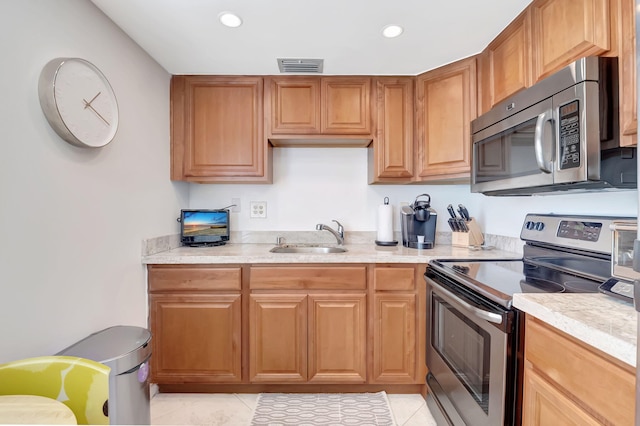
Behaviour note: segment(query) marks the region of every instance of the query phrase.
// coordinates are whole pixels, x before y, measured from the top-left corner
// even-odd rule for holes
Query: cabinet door
[[[498,37],[491,42],[487,48],[488,76],[484,76],[488,79],[488,91],[487,95],[490,108],[508,97],[525,88],[531,86],[532,82],[531,47],[531,22],[528,8],[510,24]],[[485,104],[485,94],[483,90],[483,107]]]
[[[376,137],[369,151],[369,171],[374,173],[368,180],[373,183],[386,182],[410,182],[413,176],[414,166],[413,120],[414,112],[414,78],[377,78],[375,82],[377,125]]]
[[[198,182],[250,182],[261,183],[270,181],[269,151],[263,132],[263,78],[256,77],[173,76],[171,85],[172,161],[171,179]]]
[[[620,96],[619,105],[620,127],[620,137],[622,146],[628,146],[637,145],[637,112],[636,51],[635,8],[635,4],[634,0],[620,0],[619,9],[619,27],[620,31],[618,37],[620,43],[619,52]]]
[[[269,80],[268,97],[270,104],[271,134],[313,134],[320,133],[320,78],[274,77]]]
[[[371,108],[370,104],[371,78],[359,77],[327,77],[322,79],[321,97],[322,113],[322,133],[329,134],[371,134]]]
[[[475,58],[468,58],[423,74],[417,77],[417,139],[419,155],[417,171],[418,181],[469,178],[471,159],[470,122],[476,117],[476,65]]]
[[[597,55],[610,49],[609,4],[608,0],[537,0],[532,5],[532,27],[533,33],[532,42],[534,57],[534,81],[538,81],[576,60],[585,56]]]
[[[582,410],[561,392],[537,374],[530,368],[525,368],[524,374],[523,397],[523,426],[544,426],[548,425],[561,426],[570,426],[597,425],[601,424]]]
[[[416,294],[394,294],[376,293],[374,297],[373,332],[373,375],[372,382],[377,383],[413,383],[415,379],[416,365]]]
[[[328,295],[310,294],[309,299],[309,382],[336,383],[342,382],[361,383],[366,382],[366,294],[350,294]]]
[[[307,380],[307,302],[305,294],[293,294],[289,295],[273,294],[252,294],[250,300],[250,357],[250,382],[303,382]]]
[[[152,382],[159,383],[236,383],[241,381],[241,294],[191,295],[165,294],[152,294],[150,298],[150,306],[153,353],[151,360]]]

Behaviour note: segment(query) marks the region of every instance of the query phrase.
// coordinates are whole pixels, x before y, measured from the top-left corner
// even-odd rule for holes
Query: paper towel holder
[[[397,240],[387,241],[380,241],[376,239],[375,242],[376,245],[381,246],[395,246],[399,243],[398,242]],[[389,199],[388,197],[384,197],[384,205],[389,205]]]

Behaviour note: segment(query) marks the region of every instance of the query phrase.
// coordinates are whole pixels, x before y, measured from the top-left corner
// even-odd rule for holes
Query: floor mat
[[[376,393],[337,393],[305,394],[261,393],[258,397],[251,424],[253,426],[270,426],[293,425],[299,426],[334,425],[354,425],[359,426],[370,425],[391,426],[395,424],[385,391]]]

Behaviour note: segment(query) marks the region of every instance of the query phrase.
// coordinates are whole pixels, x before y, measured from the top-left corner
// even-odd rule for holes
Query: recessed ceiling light
[[[390,38],[394,38],[402,34],[403,30],[404,29],[400,26],[391,24],[393,25],[388,25],[383,28],[382,32],[384,37]]]
[[[230,12],[223,12],[218,15],[218,16],[221,23],[226,26],[229,27],[233,28],[238,27],[242,24],[242,21],[240,17]]]

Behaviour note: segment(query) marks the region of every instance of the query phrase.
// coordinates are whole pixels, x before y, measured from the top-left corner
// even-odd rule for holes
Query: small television
[[[230,236],[229,223],[229,211],[224,208],[219,210],[181,210],[180,222],[181,224],[181,245],[194,246],[223,245],[228,241]]]

